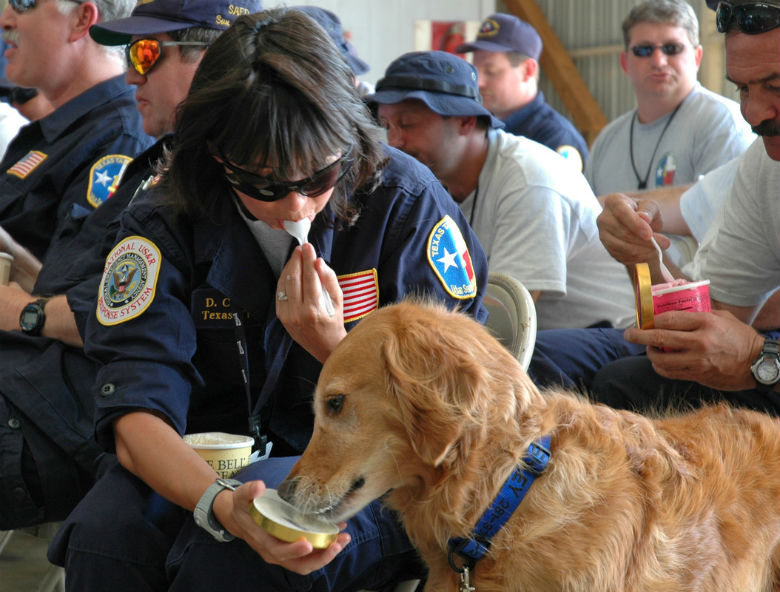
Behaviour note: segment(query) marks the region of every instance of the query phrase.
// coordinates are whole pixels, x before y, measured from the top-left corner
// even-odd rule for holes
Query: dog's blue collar
[[[455,564],[453,555],[458,554],[464,561],[467,568],[472,569],[477,561],[483,557],[490,547],[492,538],[506,522],[524,498],[535,479],[543,473],[550,459],[550,443],[551,439],[549,434],[530,444],[526,456],[522,459],[527,468],[522,470],[517,466],[503,486],[496,498],[482,516],[472,532],[470,538],[454,538],[449,540],[449,565],[460,574],[464,569]]]

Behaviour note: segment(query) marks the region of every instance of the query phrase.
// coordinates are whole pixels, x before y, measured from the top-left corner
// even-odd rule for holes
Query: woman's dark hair
[[[354,160],[328,202],[341,218],[347,220],[354,214],[347,200],[347,190],[373,187],[384,160],[380,131],[354,87],[353,74],[326,32],[312,19],[301,12],[284,8],[240,17],[206,52],[193,80],[189,94],[178,110],[174,146],[166,164],[173,199],[191,214],[203,213],[226,189],[222,166],[212,156],[219,155],[238,167],[255,170],[260,166],[271,166],[276,180],[290,180],[309,176],[328,164],[328,158],[349,152]]]

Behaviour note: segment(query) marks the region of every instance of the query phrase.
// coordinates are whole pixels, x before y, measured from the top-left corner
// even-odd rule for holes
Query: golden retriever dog
[[[315,425],[312,440],[280,489],[282,496],[303,511],[342,521],[382,495],[386,505],[398,511],[406,531],[430,570],[425,591],[458,591],[460,576],[448,565],[448,539],[468,536],[535,439],[549,434],[551,459],[508,521],[493,538],[491,548],[470,573],[470,582],[478,591],[711,592],[777,592],[780,588],[780,420],[764,414],[721,405],[658,419],[594,404],[573,393],[538,390],[508,351],[472,318],[433,305],[405,302],[376,310],[351,331],[325,363],[315,391]]]

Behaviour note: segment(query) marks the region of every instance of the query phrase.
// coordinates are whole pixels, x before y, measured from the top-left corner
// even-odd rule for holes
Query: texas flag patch
[[[449,295],[458,299],[470,299],[475,297],[477,290],[476,280],[471,258],[468,248],[459,228],[452,218],[447,215],[434,226],[428,239],[427,254],[429,263]]]
[[[655,173],[655,182],[657,187],[665,186],[669,186],[673,184],[676,170],[676,158],[671,152],[665,154],[660,160]]]
[[[21,179],[25,178],[47,158],[47,154],[33,149],[15,164],[7,170],[7,173],[16,176]]]
[[[89,183],[87,191],[87,201],[95,208],[99,206],[113,194],[124,171],[127,166],[133,159],[129,156],[118,154],[111,154],[103,157],[96,161],[91,168],[89,176]]]
[[[338,276],[338,281],[343,294],[343,308],[344,324],[351,322],[362,318],[379,307],[379,293],[376,269],[373,268],[369,270]]]

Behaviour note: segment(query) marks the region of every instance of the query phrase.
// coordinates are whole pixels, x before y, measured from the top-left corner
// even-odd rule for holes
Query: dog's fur
[[[776,592],[780,587],[780,421],[767,415],[717,405],[697,412],[655,419],[590,403],[573,393],[538,391],[514,359],[486,330],[468,317],[433,305],[403,303],[377,310],[359,324],[326,361],[315,392],[315,435],[279,492],[304,512],[316,512],[341,521],[381,495],[399,513],[407,532],[430,570],[425,591],[458,590],[459,577],[447,564],[447,539],[468,535],[534,439],[551,434],[551,461],[473,571],[471,581],[479,592],[518,591]]]

